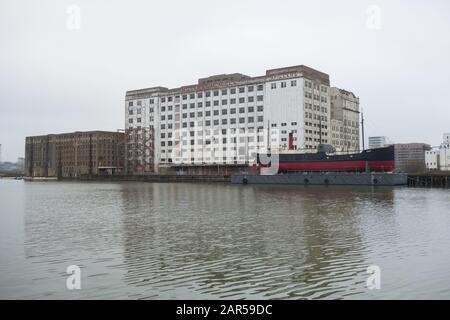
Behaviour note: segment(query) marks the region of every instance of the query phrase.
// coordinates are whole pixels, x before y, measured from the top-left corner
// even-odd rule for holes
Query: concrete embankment
[[[106,175],[96,175],[92,176],[83,176],[75,180],[90,181],[131,181],[154,182],[230,182],[230,176],[222,175],[114,175],[110,176]],[[71,178],[64,178],[61,180],[68,180]]]
[[[57,179],[56,177],[46,178],[33,178],[25,177],[25,180],[30,181],[49,181],[60,180],[65,181],[69,180],[78,181],[135,181],[150,182],[216,182],[229,183],[233,181],[230,175],[112,175],[94,175],[92,176],[84,176],[76,178],[63,178]],[[409,174],[407,177],[407,186],[412,187],[449,188],[450,188],[450,174],[433,174],[426,173],[422,174]],[[304,176],[301,177],[304,179],[294,182],[300,184],[305,184]],[[332,183],[333,181],[329,179],[329,184],[339,184],[337,183]],[[315,180],[308,179],[312,184]],[[387,185],[394,185],[398,183],[392,183],[392,182]],[[378,182],[382,182],[382,179],[378,179]],[[377,183],[381,185],[385,183]],[[243,183],[240,180],[238,183]],[[376,183],[370,183],[375,185]],[[328,184],[324,182],[323,184]]]

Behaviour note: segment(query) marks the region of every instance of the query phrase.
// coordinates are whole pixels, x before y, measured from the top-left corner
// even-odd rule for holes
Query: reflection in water
[[[13,186],[21,192],[8,192],[8,201],[1,202],[0,251],[5,258],[0,261],[0,298],[119,298],[142,299],[184,298],[197,299],[222,298],[282,299],[399,298],[450,298],[449,253],[447,249],[450,242],[450,194],[443,190],[371,187],[291,186],[238,186],[223,184],[121,183],[23,183]],[[82,291],[69,291],[65,289],[66,267],[73,263],[82,267]],[[382,289],[371,291],[366,288],[367,267],[373,264],[380,266],[382,273]],[[12,191],[13,185],[0,182],[0,188]]]
[[[124,211],[132,214],[124,214],[125,258],[128,270],[126,280],[129,284],[146,286],[149,293],[170,290],[174,285],[185,290],[181,293],[196,297],[243,298],[247,297],[268,298],[299,298],[304,297],[319,298],[347,293],[364,290],[365,279],[358,279],[358,274],[363,274],[367,266],[363,257],[365,247],[361,244],[358,209],[361,200],[368,197],[386,207],[393,206],[393,189],[377,190],[332,189],[325,187],[241,187],[222,185],[179,185],[169,184],[157,185],[148,184],[128,188],[122,193]]]

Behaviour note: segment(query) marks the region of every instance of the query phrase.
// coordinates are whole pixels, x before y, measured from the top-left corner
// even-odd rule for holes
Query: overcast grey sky
[[[332,85],[352,91],[359,96],[366,120],[366,135],[386,135],[394,142],[426,142],[436,146],[442,141],[442,133],[450,131],[450,105],[448,101],[450,88],[450,1],[364,1],[284,1],[242,1],[172,1],[28,0],[0,0],[0,141],[4,162],[24,155],[24,140],[26,136],[80,130],[114,130],[124,127],[124,96],[126,90],[160,85],[170,87],[196,83],[198,78],[215,74],[239,72],[252,76],[263,75],[266,69],[293,65],[304,64],[329,74]],[[67,28],[69,16],[66,10],[71,4],[80,7],[80,29]],[[370,5],[379,6],[381,19],[376,19],[376,13]]]

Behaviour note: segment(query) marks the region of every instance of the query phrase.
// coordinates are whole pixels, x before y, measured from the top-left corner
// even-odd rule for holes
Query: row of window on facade
[[[327,97],[322,96],[310,93],[305,91],[304,96],[307,98],[322,102],[323,103],[327,103],[328,100]]]
[[[317,120],[324,121],[326,122],[328,118],[326,117],[328,116],[326,116],[315,114],[309,112],[305,112],[305,118],[308,119],[312,119]]]
[[[311,81],[305,80],[305,87],[308,88],[314,88],[316,90],[320,90],[322,92],[327,93],[328,89],[326,86],[320,86],[319,84],[315,83],[313,84]]]
[[[318,105],[314,105],[310,103],[305,103],[305,109],[308,109],[321,112],[323,113],[327,113],[328,109],[327,107],[321,107]]]
[[[246,92],[246,87],[241,87],[237,88],[227,88],[210,91],[208,91],[186,94],[181,95],[181,100],[193,99],[197,98],[210,97],[212,96],[217,97],[221,92],[221,96],[229,94],[244,93]],[[326,86],[321,86],[317,84],[313,84],[309,81],[305,81],[305,87],[309,88],[313,88],[322,92],[326,93],[328,90]],[[179,103],[180,99],[180,95],[175,95],[176,96],[161,97],[161,103],[170,102],[174,101]],[[281,88],[287,88],[287,81],[283,81],[279,83]],[[251,86],[247,86],[247,92],[254,92],[255,88],[252,84]],[[297,80],[290,80],[290,86],[293,87],[297,86]],[[257,91],[263,91],[264,87],[262,84],[256,86]],[[271,89],[276,89],[278,84],[274,81],[271,85]],[[150,97],[149,102],[150,104],[154,104],[154,99]],[[141,106],[142,104],[141,100],[138,100],[136,105]],[[134,102],[129,100],[129,106],[133,106]]]
[[[227,96],[228,92],[231,94],[236,94],[236,92],[242,93],[246,93],[245,87],[240,87],[238,88],[232,88],[228,89],[228,88],[218,90],[208,91],[186,94],[181,95],[181,98],[183,101],[188,99],[203,98],[203,96],[208,97],[215,96],[213,97],[218,97],[220,93]],[[180,102],[180,95],[174,95],[176,96],[161,97],[161,103],[170,102]],[[247,86],[247,92],[255,92],[255,86]],[[257,91],[263,91],[263,85],[257,85],[256,87]],[[154,98],[149,98],[149,104],[154,104]],[[136,102],[137,106],[141,106],[143,101],[139,100]],[[135,102],[129,101],[127,106],[133,106]]]
[[[324,129],[328,129],[328,126],[323,124],[318,124],[309,122],[305,122],[305,126],[316,127],[320,127],[318,128],[322,127]]]
[[[187,113],[183,113],[181,118],[185,119],[189,117],[191,118],[195,118],[195,116],[199,117],[203,117],[203,113],[207,117],[211,116],[211,111],[207,111],[203,112],[204,111],[198,111],[197,114],[195,112]],[[222,109],[221,111],[219,110],[213,110],[212,116],[226,115],[228,114],[228,109]],[[248,108],[247,106],[247,113],[252,113],[256,110],[253,106],[249,106]],[[246,108],[241,106],[238,110],[240,114],[244,113],[246,112]],[[236,114],[237,110],[236,108],[233,108],[229,109],[229,114]],[[263,106],[258,106],[257,109],[258,112],[263,112]],[[173,119],[173,115],[168,114],[167,117],[168,121]],[[166,120],[166,115],[161,115],[161,120]]]
[[[280,81],[280,86],[281,88],[285,88],[287,87],[287,83],[286,81],[282,81],[281,83]],[[297,81],[295,80],[291,80],[290,83],[291,87],[293,87],[297,86]],[[278,83],[274,82],[272,83],[271,84],[271,89],[275,89],[277,88],[277,84]]]

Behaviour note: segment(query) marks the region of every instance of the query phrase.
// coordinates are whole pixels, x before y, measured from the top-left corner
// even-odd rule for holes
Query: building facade
[[[120,132],[92,131],[87,132],[78,132],[27,137],[25,147],[25,167],[26,175],[30,177],[79,177],[83,175],[92,175],[104,173],[114,173],[123,171],[124,166],[125,138],[124,133]]]
[[[369,149],[380,148],[384,147],[388,145],[388,138],[384,136],[373,136],[368,138],[369,145]]]
[[[334,87],[330,88],[330,99],[331,121],[330,125],[331,129],[331,143],[338,152],[354,152],[360,150],[360,130],[359,126],[360,122],[359,99],[354,93]]]
[[[199,79],[197,84],[171,89],[160,87],[126,91],[125,102],[126,165],[128,173],[154,173],[165,167],[186,166],[231,165],[248,165],[254,162],[256,153],[268,150],[280,152],[315,152],[320,143],[333,144],[331,133],[330,83],[329,75],[305,66],[301,65],[290,67],[267,70],[264,76],[252,77],[238,73],[217,75]],[[336,147],[343,147],[345,142],[345,149],[359,149],[359,99],[353,94],[344,90],[337,90],[336,106],[340,108],[336,113],[339,127],[347,133],[343,138],[335,139]]]
[[[427,144],[423,143],[405,143],[403,144],[395,144],[395,164],[396,170],[407,173],[415,173],[424,171],[426,168],[425,152],[431,150],[431,146]]]
[[[425,158],[426,166],[427,170],[434,171],[450,171],[450,133],[443,134],[443,141],[439,147],[425,152]]]

